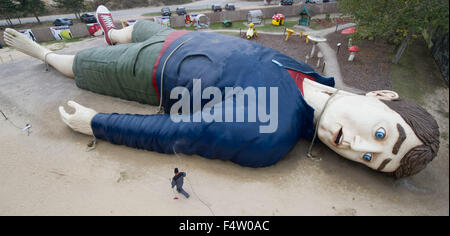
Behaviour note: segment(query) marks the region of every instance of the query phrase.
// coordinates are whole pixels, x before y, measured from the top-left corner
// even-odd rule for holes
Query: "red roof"
[[[355,27],[352,27],[342,30],[341,34],[354,34],[356,31]]]
[[[273,19],[280,20],[281,19],[285,19],[285,15],[281,14],[276,14],[271,18]]]

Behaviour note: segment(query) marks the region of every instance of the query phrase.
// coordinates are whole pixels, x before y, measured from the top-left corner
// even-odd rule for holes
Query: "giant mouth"
[[[343,139],[343,134],[342,127],[341,127],[338,132],[334,140],[334,143],[337,145],[341,144]]]

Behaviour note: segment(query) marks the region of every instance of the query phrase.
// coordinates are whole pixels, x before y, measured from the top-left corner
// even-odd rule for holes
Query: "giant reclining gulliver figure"
[[[105,33],[105,41],[112,46],[82,50],[75,55],[58,55],[33,42],[14,30],[7,28],[3,38],[7,44],[25,53],[48,63],[65,75],[74,79],[77,86],[94,92],[153,105],[159,105],[164,113],[151,115],[123,114],[103,114],[69,100],[68,105],[76,109],[75,114],[69,114],[60,106],[61,119],[74,130],[116,144],[165,153],[197,154],[203,157],[230,160],[243,166],[262,167],[271,165],[279,161],[295,146],[299,139],[313,140],[316,135],[327,146],[345,158],[361,163],[377,171],[392,173],[397,177],[411,176],[422,170],[437,154],[439,146],[439,131],[436,121],[422,108],[414,103],[403,100],[393,91],[373,91],[361,95],[334,89],[334,78],[321,76],[305,63],[297,61],[274,50],[239,38],[211,33],[177,31],[146,21],[139,21],[132,26],[118,30],[114,27],[111,15],[105,7],[100,6],[97,11],[97,17]]]

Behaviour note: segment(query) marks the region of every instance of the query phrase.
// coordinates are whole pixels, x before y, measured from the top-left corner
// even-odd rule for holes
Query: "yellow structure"
[[[309,41],[309,37],[308,39],[309,34],[303,34],[303,35],[305,38],[305,42],[308,43]]]
[[[285,17],[283,14],[275,14],[272,18],[272,25],[279,26],[284,25]]]
[[[291,35],[295,33],[295,31],[291,29],[286,29],[287,34],[285,40],[286,42],[288,40]]]
[[[248,24],[249,28],[247,31],[246,35],[247,39],[250,39],[254,37],[257,37],[257,33],[253,23],[249,23],[251,24]]]

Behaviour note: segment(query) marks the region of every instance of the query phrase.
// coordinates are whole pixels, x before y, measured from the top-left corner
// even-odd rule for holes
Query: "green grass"
[[[148,17],[157,16],[161,16],[161,13],[159,12],[155,12],[151,13],[145,13],[140,16]]]
[[[272,25],[271,20],[272,19],[266,19],[266,23],[264,26],[258,27],[257,26],[257,30],[268,32],[284,32],[285,29],[283,28],[293,28],[293,26],[297,25],[297,21],[285,21],[283,26],[276,26]]]
[[[310,25],[309,27],[314,30],[321,30],[327,28],[315,22],[311,21]]]
[[[234,30],[245,29],[248,27],[244,25],[244,21],[235,21],[233,22],[232,23],[232,27],[223,27],[223,25],[220,21],[220,23],[211,24],[209,27],[209,29],[214,30],[219,30],[223,29],[230,30]]]
[[[422,99],[424,95],[432,93],[438,88],[445,86],[444,80],[443,80],[439,70],[428,50],[424,41],[422,40],[417,40],[410,43],[401,58],[398,64],[391,64],[391,74],[393,90],[399,93],[400,97],[411,99],[422,105],[423,105]],[[394,54],[390,57],[393,58]]]
[[[85,38],[73,38],[69,40],[58,40],[50,41],[39,43],[41,45],[45,46],[57,43],[73,43],[82,41]]]
[[[255,27],[257,31],[270,32],[284,32],[285,28],[294,28],[292,27],[298,23],[295,21],[286,21],[284,25],[285,26],[275,26],[271,24],[271,19],[265,19],[265,24],[261,26],[256,25]],[[245,31],[249,28],[244,23],[248,22],[246,21],[234,21],[232,27],[224,27],[222,23],[218,23],[212,24],[209,27],[210,29],[215,30],[220,30],[224,29],[225,30],[237,30],[241,29]]]

